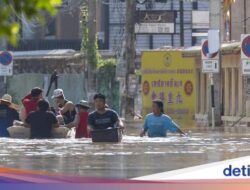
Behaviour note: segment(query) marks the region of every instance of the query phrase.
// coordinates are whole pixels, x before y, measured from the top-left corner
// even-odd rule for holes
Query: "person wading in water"
[[[105,107],[106,99],[106,97],[102,94],[96,94],[94,97],[94,101],[96,110],[91,113],[90,114],[88,118],[88,126],[89,130],[94,130],[111,128],[118,127],[123,127],[123,124],[119,118],[118,114],[113,110]]]
[[[164,105],[162,101],[160,100],[154,100],[152,104],[152,113],[148,114],[145,119],[143,128],[141,133],[140,134],[141,138],[142,137],[147,133],[149,138],[150,137],[166,137],[167,133],[167,131],[180,133],[180,134],[185,136],[185,134],[180,130],[178,126],[168,115],[164,114],[164,110],[163,109]]]
[[[88,114],[89,116],[88,110],[90,107],[87,101],[83,100],[81,100],[77,105],[76,103],[77,114],[74,121],[66,126],[67,127],[69,128],[76,127],[75,139],[76,138],[89,138],[90,136],[89,132],[87,128]]]

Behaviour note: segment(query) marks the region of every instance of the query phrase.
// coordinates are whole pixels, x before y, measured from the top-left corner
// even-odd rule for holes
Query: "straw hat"
[[[19,110],[20,109],[19,105],[12,103],[12,96],[8,94],[5,94],[5,96],[4,94],[0,100],[0,102],[2,102],[9,103],[9,107],[14,109]]]
[[[84,100],[80,100],[80,101],[77,105],[76,103],[76,107],[83,107],[89,109],[90,107],[88,102]]]
[[[12,97],[8,94],[4,94],[0,100],[4,102],[6,102],[12,104]]]

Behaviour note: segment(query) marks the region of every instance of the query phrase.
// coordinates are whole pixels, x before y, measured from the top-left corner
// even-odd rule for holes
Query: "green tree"
[[[15,44],[18,38],[18,34],[20,26],[18,21],[14,18],[19,17],[22,15],[24,16],[29,20],[36,18],[35,19],[43,20],[44,11],[49,13],[51,15],[55,15],[56,13],[56,6],[58,6],[61,4],[61,0],[0,0],[0,37],[5,37],[11,44]]]
[[[116,64],[117,64],[115,59],[102,59],[99,63],[97,69],[97,91],[101,93],[106,95],[107,99],[107,104],[113,109],[117,111],[119,110],[119,83],[116,79]]]

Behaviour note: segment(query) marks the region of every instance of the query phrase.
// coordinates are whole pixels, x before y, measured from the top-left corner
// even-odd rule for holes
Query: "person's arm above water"
[[[181,135],[186,136],[186,134],[178,127],[177,126],[177,131],[175,131]]]
[[[93,127],[94,126],[88,125],[87,124],[87,129],[88,133],[89,133],[94,130]]]
[[[88,120],[87,127],[88,132],[92,131],[94,126],[94,113],[92,113],[88,116]]]
[[[166,117],[166,121],[165,125],[168,131],[169,130],[171,132],[175,132],[181,134],[179,135],[184,135],[185,137],[185,134],[173,120],[167,116]]]
[[[119,117],[118,119],[115,123],[114,126],[117,127],[124,128],[124,126],[123,122]]]
[[[143,137],[146,133],[148,129],[148,116],[146,116],[144,123],[143,128],[140,134],[140,137]]]
[[[75,117],[74,121],[66,125],[65,126],[65,127],[70,128],[76,127],[77,129],[79,122],[80,118],[79,120],[79,116],[78,113]]]
[[[19,112],[19,116],[20,120],[24,122],[27,117],[27,115],[26,110],[24,106],[22,106]]]
[[[173,125],[175,125],[177,129],[176,128],[176,133],[179,133],[181,135],[186,136],[186,135],[174,121],[172,120]]]
[[[66,103],[63,107],[59,109],[61,114],[63,114],[67,112],[68,111],[73,111],[75,108],[73,103],[69,101],[69,102]]]
[[[121,119],[120,117],[119,119],[119,126],[123,128],[124,128],[124,124],[122,120]]]
[[[60,126],[58,121],[56,117],[53,113],[51,113],[52,127],[55,128],[59,128]]]
[[[111,117],[113,117],[111,119],[114,124],[114,127],[123,127],[123,123],[120,119],[116,111],[112,110],[108,110],[112,113]]]

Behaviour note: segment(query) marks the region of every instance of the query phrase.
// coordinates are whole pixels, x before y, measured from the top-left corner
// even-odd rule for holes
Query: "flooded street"
[[[146,137],[141,138],[137,136],[140,128],[136,127],[127,129],[126,134],[123,139],[122,143],[117,144],[107,143],[92,143],[90,139],[63,139],[41,140],[32,140],[1,138],[0,143],[1,148],[0,153],[0,165],[4,167],[8,167],[39,170],[85,176],[125,178],[131,178],[177,169],[233,158],[250,155],[250,129],[246,128],[208,129],[193,129],[191,137],[181,137],[171,134],[166,138],[154,138],[150,139]]]

